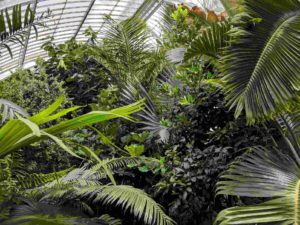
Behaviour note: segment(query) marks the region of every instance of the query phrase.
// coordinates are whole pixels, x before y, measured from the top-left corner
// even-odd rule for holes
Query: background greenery
[[[240,6],[234,1],[225,1],[226,12],[218,13],[197,6],[190,8],[183,4],[170,8],[164,13],[171,25],[164,28],[163,37],[154,45],[146,23],[137,16],[120,22],[106,17],[105,38],[100,40],[90,27],[86,32],[90,42],[80,43],[73,39],[57,46],[51,41],[42,45],[50,57],[45,61],[38,58],[36,67],[29,70],[19,69],[8,78],[0,82],[1,98],[13,102],[4,104],[13,114],[7,118],[4,107],[2,117],[6,119],[0,127],[0,222],[6,224],[176,224],[180,225],[219,224],[298,224],[300,148],[299,115],[299,57],[300,3],[296,0],[272,1],[244,0]],[[20,111],[13,103],[23,108],[30,116]]]

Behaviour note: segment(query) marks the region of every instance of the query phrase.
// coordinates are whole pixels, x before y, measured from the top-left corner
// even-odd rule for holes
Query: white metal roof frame
[[[0,1],[0,9],[9,8],[17,4],[28,5],[30,2],[32,9],[36,11],[36,15],[38,16],[50,9],[52,13],[51,18],[46,23],[47,27],[39,27],[38,38],[36,38],[34,29],[29,29],[29,33],[25,41],[24,46],[17,44],[10,45],[14,57],[11,58],[8,51],[0,49],[1,54],[0,59],[0,79],[7,77],[15,69],[21,67],[28,67],[33,65],[37,57],[47,57],[47,53],[41,48],[44,42],[53,38],[54,43],[58,44],[63,43],[71,38],[75,38],[79,41],[88,41],[83,32],[90,26],[95,30],[99,32],[99,36],[101,39],[101,30],[105,23],[105,16],[109,15],[116,20],[123,20],[133,15],[139,10],[141,14],[148,24],[155,37],[161,36],[160,23],[162,20],[160,11],[165,3],[172,3],[177,4],[183,2],[187,4],[203,5],[207,8],[215,7],[215,10],[222,10],[222,6],[219,0],[191,0],[187,1],[173,0],[149,0],[150,3],[148,8],[144,9],[140,7],[145,0],[4,0]],[[25,6],[21,9],[25,11]]]

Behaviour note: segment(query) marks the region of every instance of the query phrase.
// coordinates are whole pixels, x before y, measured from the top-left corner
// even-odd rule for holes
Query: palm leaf
[[[168,217],[162,210],[158,204],[147,195],[144,191],[125,185],[109,186],[98,185],[90,186],[81,188],[76,191],[76,195],[83,197],[87,197],[94,202],[100,202],[103,204],[114,205],[122,207],[124,211],[130,210],[129,211],[136,216],[135,217],[139,219],[143,218],[143,221],[147,224],[163,225],[174,224],[173,220]]]
[[[10,218],[3,222],[3,224],[10,225],[108,225],[104,219],[98,218],[100,219],[94,218],[84,218],[85,215],[78,210],[68,207],[61,207],[52,205],[48,203],[43,202],[39,202],[25,198],[21,198],[23,204],[17,206],[12,212]]]
[[[84,201],[95,203],[99,203],[103,205],[107,205],[121,207],[125,212],[128,211],[135,216],[139,220],[143,219],[145,224],[166,225],[174,224],[173,220],[168,217],[157,203],[153,200],[143,191],[130,186],[122,185],[104,185],[98,181],[107,177],[105,176],[98,177],[97,173],[101,171],[105,172],[103,169],[103,163],[99,163],[88,169],[88,165],[74,170],[64,177],[61,178],[57,181],[52,182],[35,189],[26,191],[28,195],[38,197],[42,201],[58,202],[63,204],[65,202]],[[121,168],[131,163],[136,163],[140,161],[140,159],[127,157],[118,159],[105,160],[106,167],[112,170],[117,168]]]
[[[284,115],[277,120],[278,123],[282,130],[285,135],[291,138],[293,138],[298,142],[298,146],[300,146],[300,110],[296,110],[296,111],[289,113],[284,114]],[[293,136],[295,137],[292,137]]]
[[[45,184],[61,178],[67,175],[72,169],[73,168],[70,168],[68,169],[56,172],[45,174],[39,174],[33,173],[20,176],[20,175],[17,176],[18,184],[22,189],[34,188],[35,187],[41,186]]]
[[[287,103],[298,97],[297,91],[300,87],[300,57],[300,38],[299,34],[300,26],[300,2],[297,0],[287,0],[283,1],[265,0],[260,1],[250,0],[245,0],[244,5],[247,16],[243,16],[241,24],[245,24],[239,30],[241,34],[228,49],[227,56],[223,58],[223,62],[221,70],[224,75],[225,87],[228,103],[233,108],[235,108],[235,116],[238,117],[244,109],[249,123],[253,123],[257,121],[262,121],[271,118],[280,113],[287,111],[288,108]]]
[[[221,175],[221,180],[218,184],[217,191],[218,194],[232,195],[248,197],[253,197],[276,198],[260,204],[251,206],[240,206],[227,209],[222,211],[218,216],[216,220],[216,224],[224,225],[233,224],[244,224],[273,223],[278,222],[286,225],[299,224],[300,213],[299,208],[300,172],[300,165],[298,160],[286,153],[284,153],[277,149],[268,150],[261,147],[254,147],[251,152],[244,155],[232,165],[225,173]]]
[[[140,81],[144,81],[148,83],[153,82],[159,71],[162,63],[162,57],[160,53],[155,51],[150,39],[151,35],[144,20],[137,17],[132,17],[121,22],[114,20],[107,16],[103,31],[104,38],[99,48],[95,48],[95,58],[109,70],[113,74],[112,79],[118,81],[127,81],[136,78]]]
[[[184,60],[187,60],[194,57],[201,56],[205,56],[209,57],[213,59],[217,59],[220,58],[220,55],[223,49],[224,48],[229,45],[229,43],[230,37],[228,33],[231,28],[230,24],[227,22],[223,22],[221,23],[213,23],[205,30],[194,40],[193,41],[188,48],[186,54],[185,52]]]
[[[12,52],[9,46],[9,43],[20,43],[22,46],[26,35],[28,35],[29,27],[33,27],[36,29],[35,25],[44,26],[42,21],[46,18],[50,16],[50,12],[47,14],[39,18],[35,18],[35,14],[31,8],[31,4],[27,4],[26,9],[24,15],[22,11],[22,4],[17,4],[10,9],[6,8],[6,9],[1,10],[0,19],[0,48],[6,48],[10,54],[11,57],[13,57]]]

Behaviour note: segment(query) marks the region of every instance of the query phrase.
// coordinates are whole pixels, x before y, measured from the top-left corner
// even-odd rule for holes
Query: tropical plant
[[[22,193],[28,197],[38,199],[38,204],[49,204],[56,208],[55,213],[49,213],[48,211],[48,216],[57,217],[57,213],[60,208],[76,202],[83,206],[83,210],[89,212],[90,216],[94,215],[93,209],[92,205],[96,203],[103,205],[117,206],[121,207],[124,212],[128,211],[135,216],[137,220],[143,220],[146,224],[169,225],[174,224],[172,220],[165,214],[157,203],[153,200],[143,191],[127,185],[116,185],[104,184],[103,182],[108,175],[103,167],[113,170],[126,167],[130,164],[132,165],[144,160],[144,158],[124,157],[113,159],[105,160],[96,164],[86,165],[84,167],[73,170],[65,176],[57,179],[49,183],[33,189],[26,190]],[[15,215],[15,220],[22,220],[26,219],[32,221],[38,218],[39,214],[47,214],[46,212],[37,213],[37,209],[31,211],[31,215],[34,211],[35,216],[31,217],[27,217],[23,214]]]
[[[283,149],[266,149],[260,146],[254,147],[247,153],[234,163],[230,167],[228,171],[221,175],[221,180],[218,184],[217,190],[218,194],[233,195],[244,197],[261,197],[271,199],[259,204],[248,206],[239,206],[227,209],[220,212],[216,220],[215,224],[259,224],[263,223],[294,224],[299,224],[299,212],[298,208],[299,202],[299,175],[300,163],[298,155],[294,155],[295,151],[294,146],[291,145],[289,140],[284,138],[288,145]]]
[[[240,19],[239,25],[235,29],[232,35],[235,36],[231,46],[227,49],[222,63],[221,70],[224,76],[225,87],[228,103],[231,108],[235,108],[235,117],[239,116],[244,110],[250,124],[259,121],[264,121],[289,110],[292,103],[299,100],[300,77],[299,76],[300,65],[299,58],[300,50],[298,46],[300,45],[299,31],[300,27],[300,2],[296,0],[275,1],[269,0],[258,1],[250,0],[245,0],[243,3],[244,10],[243,14],[237,15]]]
[[[0,110],[3,112],[1,113],[2,121],[0,122],[4,123],[5,120],[9,117],[11,119],[13,119],[14,118],[16,113],[21,115],[25,117],[29,117],[29,114],[21,107],[12,102],[5,99],[0,99]]]
[[[13,225],[34,225],[39,224],[56,225],[54,224],[63,225],[75,225],[73,224],[84,225],[82,224],[95,225],[99,224],[102,225],[109,225],[120,224],[120,220],[115,219],[107,215],[104,215],[99,218],[89,218],[83,213],[73,208],[61,207],[51,205],[44,202],[40,202],[29,199],[23,197],[20,199],[22,203],[14,208],[11,214],[12,214],[9,220],[7,220],[2,224]]]
[[[36,37],[38,35],[37,26],[43,25],[43,19],[44,19],[50,16],[50,11],[45,15],[44,13],[40,18],[36,18],[35,11],[31,8],[31,4],[28,4],[25,11],[25,13],[23,16],[22,8],[22,4],[18,4],[9,9],[5,9],[1,10],[0,19],[0,38],[1,42],[0,44],[0,48],[6,48],[12,58],[13,56],[11,49],[9,46],[10,43],[19,43],[23,46],[25,36],[29,32],[28,28],[33,27],[36,33]]]
[[[129,115],[140,110],[143,104],[141,101],[130,105],[106,112],[99,111],[95,111],[67,120],[46,128],[40,129],[39,126],[59,118],[79,108],[77,106],[63,110],[57,113],[53,114],[59,107],[65,98],[62,96],[54,103],[46,109],[35,115],[27,119],[20,117],[20,116],[16,119],[11,120],[0,129],[0,157],[3,157],[22,147],[47,138],[51,139],[65,150],[75,156],[76,156],[60,139],[55,136],[69,130],[72,130],[103,121],[109,120],[114,118],[123,117],[121,118],[132,119]]]
[[[43,14],[40,18],[36,18],[35,13],[31,8],[31,4],[28,4],[25,11],[25,13],[23,16],[22,8],[22,4],[18,4],[14,6],[13,5],[11,13],[8,8],[1,10],[0,19],[0,49],[4,48],[7,49],[11,57],[13,56],[11,49],[9,45],[13,43],[20,43],[22,46],[26,35],[30,32],[29,27],[33,27],[36,33],[36,37],[38,35],[37,30],[37,26],[44,25],[42,21],[46,18],[50,16],[50,10],[47,15]],[[1,99],[0,108],[3,104],[3,111],[1,116],[2,118],[2,124],[6,120],[9,112],[10,119],[12,119],[16,112],[24,116],[29,116],[27,112],[19,106],[5,99]]]
[[[208,28],[198,35],[191,43],[188,48],[186,53],[185,54],[185,60],[198,56],[205,56],[209,58],[210,59],[220,59],[222,50],[227,46],[228,46],[230,39],[230,37],[228,33],[230,31],[231,27],[230,23],[226,22],[222,22],[220,23],[215,23],[211,24]]]
[[[161,69],[164,62],[163,57],[160,53],[155,50],[154,46],[151,42],[151,35],[145,22],[137,16],[134,16],[121,22],[116,21],[109,17],[106,17],[106,22],[103,31],[105,37],[99,47],[94,49],[95,53],[95,58],[109,70],[112,74],[112,80],[132,81],[135,79],[148,86],[153,82]]]
[[[28,113],[27,116],[35,114],[47,107],[51,104],[58,98],[62,95],[68,96],[65,99],[61,107],[70,107],[72,104],[66,90],[62,87],[64,83],[59,81],[56,77],[49,76],[45,71],[45,70],[38,60],[37,61],[38,66],[34,69],[31,70],[27,69],[18,69],[7,78],[0,82],[0,89],[1,97],[12,102],[21,107]]]

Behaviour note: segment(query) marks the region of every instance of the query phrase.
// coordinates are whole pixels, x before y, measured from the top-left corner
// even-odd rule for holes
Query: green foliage
[[[109,17],[107,17],[104,29],[104,35],[105,37],[100,45],[94,49],[94,55],[98,62],[104,65],[105,68],[113,75],[113,79],[116,80],[128,82],[129,81],[134,83],[136,79],[147,87],[151,85],[164,65],[164,58],[162,54],[156,51],[151,44],[150,33],[145,22],[137,17],[132,17],[121,22],[116,21]]]
[[[256,197],[273,198],[257,205],[249,206],[240,206],[223,210],[218,216],[216,220],[216,224],[247,224],[268,223],[291,224],[297,224],[299,221],[299,212],[298,208],[299,202],[299,163],[296,158],[289,155],[292,151],[291,147],[286,146],[285,152],[275,149],[266,149],[259,147],[252,148],[250,152],[244,155],[230,167],[230,169],[223,174],[217,188],[218,194],[234,195],[250,197]]]
[[[16,113],[25,117],[28,117],[29,115],[24,109],[12,102],[5,99],[0,99],[0,110],[2,111],[1,118],[2,116],[2,121],[0,122],[4,123],[7,119],[9,116],[9,119],[13,119]]]
[[[34,72],[30,70],[18,70],[14,73],[8,78],[0,82],[0,91],[2,98],[4,98],[15,103],[25,109],[28,113],[32,114],[36,113],[45,108],[54,102],[58,97],[62,95],[66,95],[66,91],[63,87],[63,83],[58,81],[56,78],[48,76],[43,68],[39,67],[39,72]],[[70,105],[70,100],[67,98],[62,106]]]
[[[40,129],[39,126],[45,123],[59,118],[72,111],[76,110],[78,107],[73,107],[53,114],[60,106],[64,98],[59,98],[58,100],[46,109],[35,115],[27,119],[22,118],[11,120],[0,129],[0,156],[4,157],[6,155],[20,148],[41,140],[47,138],[51,139],[62,148],[74,156],[76,156],[65,144],[54,135],[60,134],[66,131],[72,130],[96,123],[120,117],[130,119],[129,115],[140,110],[143,104],[144,103],[140,102],[127,106],[106,112],[94,111],[57,124],[44,129]]]
[[[128,146],[126,144],[125,149],[126,150],[127,150],[130,155],[130,156],[134,157],[139,156],[143,154],[145,150],[144,151],[144,146],[142,145],[132,144]]]
[[[108,87],[108,78],[109,72],[100,64],[96,62],[93,56],[93,51],[94,45],[90,45],[86,43],[80,43],[73,39],[72,39],[62,44],[57,45],[51,41],[44,44],[43,47],[48,53],[50,59],[41,63],[50,79],[56,79],[63,82],[63,86],[66,90],[68,96],[73,100],[73,104],[78,105],[85,105],[97,102],[97,98],[99,91]]]
[[[50,16],[50,12],[46,15],[45,15],[40,18],[35,18],[35,14],[31,8],[31,4],[28,4],[26,7],[25,13],[22,12],[22,4],[18,4],[14,6],[13,5],[11,13],[9,9],[2,9],[0,15],[0,48],[4,48],[7,49],[11,57],[13,57],[11,49],[9,44],[14,43],[20,43],[22,46],[25,37],[28,32],[28,27],[33,27],[36,32],[37,37],[37,26],[43,25],[42,20],[43,19]]]
[[[154,224],[161,225],[174,224],[174,222],[165,214],[157,203],[153,200],[143,191],[127,185],[104,185],[97,180],[103,180],[104,177],[97,175],[102,171],[103,165],[102,163],[98,163],[89,169],[85,168],[76,169],[72,171],[66,176],[60,179],[56,182],[49,183],[35,190],[34,189],[27,192],[28,196],[35,196],[40,199],[41,202],[50,200],[50,202],[55,203],[59,205],[59,202],[75,202],[79,200],[88,204],[95,203],[103,205],[107,205],[120,207],[124,212],[128,212],[132,214],[139,220],[143,220],[145,224]],[[108,167],[116,169],[128,163],[132,162],[132,158],[119,159],[106,161],[106,165],[111,165]]]
[[[205,30],[203,31],[193,40],[189,46],[185,55],[185,60],[187,60],[193,57],[200,56],[205,56],[209,58],[210,59],[219,59],[222,51],[224,48],[228,46],[230,39],[229,32],[231,28],[231,27],[230,23],[226,22],[221,22],[223,23],[215,23],[213,24]]]
[[[180,5],[179,5],[177,9],[173,11],[171,15],[174,23],[173,24],[171,28],[171,32],[167,31],[163,34],[163,38],[162,45],[168,49],[171,49],[179,47],[187,47],[187,46],[192,40],[198,36],[199,32],[199,31],[204,23],[203,20],[191,14],[188,9]]]
[[[244,3],[245,12],[239,21],[239,27],[235,28],[233,44],[229,47],[223,60],[221,71],[224,75],[225,87],[228,103],[231,108],[235,108],[235,116],[238,117],[244,110],[249,123],[259,122],[274,118],[278,115],[289,110],[291,101],[298,101],[299,94],[298,93],[300,82],[299,75],[299,47],[300,41],[298,34],[300,27],[300,3],[296,0],[289,0],[280,2],[268,0],[260,1],[245,0]],[[250,21],[254,18],[260,18],[258,24]]]

